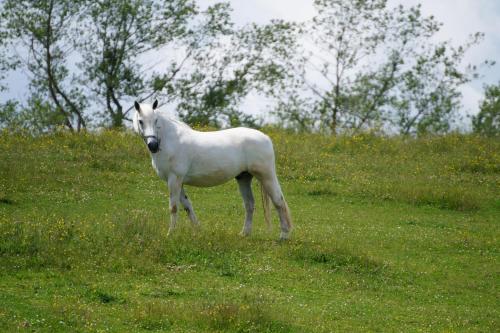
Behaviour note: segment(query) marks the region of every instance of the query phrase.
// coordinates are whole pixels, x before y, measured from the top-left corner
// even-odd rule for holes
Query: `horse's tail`
[[[271,227],[271,202],[270,198],[268,194],[265,190],[262,184],[263,183],[260,183],[261,195],[265,221],[268,228],[269,230]]]

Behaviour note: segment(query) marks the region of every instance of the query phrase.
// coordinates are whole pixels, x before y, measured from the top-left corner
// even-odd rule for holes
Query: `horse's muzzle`
[[[155,153],[158,152],[159,148],[159,142],[157,138],[152,136],[150,136],[146,138],[146,143],[151,153]]]

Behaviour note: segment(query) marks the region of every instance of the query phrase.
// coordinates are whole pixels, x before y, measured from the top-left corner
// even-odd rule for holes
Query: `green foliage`
[[[229,3],[215,3],[202,11],[193,0],[61,1],[50,0],[36,1],[9,1],[0,6],[1,15],[4,19],[0,27],[0,71],[15,68],[16,61],[6,58],[9,48],[21,43],[28,53],[22,60],[23,67],[31,74],[31,98],[45,102],[49,101],[65,119],[65,125],[70,129],[80,130],[90,119],[92,126],[122,127],[132,107],[132,100],[146,101],[157,96],[163,104],[170,103],[178,108],[182,118],[193,124],[217,126],[228,124],[245,124],[258,127],[258,120],[238,110],[239,104],[251,91],[269,89],[283,76],[277,63],[273,61],[274,55],[285,50],[286,31],[291,25],[282,21],[262,26],[256,25],[235,29],[232,24]],[[154,64],[144,64],[144,59],[151,58],[152,53],[160,55],[160,60],[154,59]],[[177,50],[175,55],[168,53],[172,49]]]
[[[500,136],[500,83],[496,85],[485,86],[485,97],[480,106],[479,114],[473,117],[472,122],[474,132],[482,135],[494,137],[496,136]]]
[[[39,136],[0,134],[0,326],[1,331],[27,330],[48,332],[89,331],[258,332],[405,331],[494,331],[499,325],[496,293],[500,202],[500,142],[495,139],[469,135],[412,138],[404,137],[386,138],[369,134],[333,137],[314,134],[294,134],[268,129],[277,153],[278,175],[294,218],[295,226],[290,242],[279,243],[276,213],[271,233],[267,232],[258,199],[252,237],[238,237],[244,214],[237,186],[233,182],[214,188],[186,188],[203,226],[197,233],[189,226],[187,217],[181,218],[178,231],[167,239],[168,210],[166,188],[151,169],[149,154],[139,136],[113,131],[74,134],[63,132]]]
[[[34,1],[23,0],[19,1],[6,0],[0,5],[0,16],[3,22],[0,26],[0,36],[3,36],[3,46],[0,42],[0,55],[8,57],[12,48],[23,47],[27,55],[22,59],[8,63],[7,67],[14,69],[21,64],[30,75],[30,88],[32,92],[31,99],[43,102],[50,101],[53,106],[64,120],[65,126],[71,130],[79,130],[87,125],[83,113],[86,103],[82,93],[82,89],[77,85],[68,68],[67,58],[73,47],[69,42],[72,22],[79,18],[82,1],[58,1],[54,0]]]
[[[7,86],[4,81],[6,77],[7,72],[11,70],[16,68],[20,61],[16,59],[15,55],[11,54],[7,54],[1,51],[6,48],[8,43],[7,40],[8,40],[4,25],[5,20],[1,20],[0,22],[0,82],[0,92],[6,91]],[[1,14],[0,17],[1,19]]]
[[[232,23],[230,2],[215,2],[202,11],[196,0],[105,0],[101,1],[7,0],[0,4],[0,80],[4,79],[8,71],[22,68],[30,74],[30,102],[17,101],[23,110],[42,110],[28,105],[34,100],[51,107],[49,120],[39,114],[16,119],[42,119],[44,124],[59,124],[61,118],[68,129],[77,131],[87,126],[123,127],[133,109],[132,100],[147,101],[155,98],[177,110],[181,118],[192,125],[216,127],[241,125],[259,127],[264,120],[241,112],[240,107],[247,96],[267,98],[280,125],[300,132],[319,131],[326,133],[396,132],[407,135],[445,134],[461,120],[458,111],[461,107],[460,87],[478,77],[478,66],[461,66],[467,51],[482,40],[483,34],[475,33],[465,45],[455,46],[450,42],[433,42],[442,25],[433,16],[425,17],[419,7],[391,6],[387,0],[356,1],[346,0],[314,0],[317,16],[304,24],[275,20],[263,25],[254,24],[238,27]],[[475,121],[485,134],[495,130],[495,115],[485,110]],[[22,47],[20,60],[10,50],[15,47]],[[486,60],[483,65],[490,66],[494,63]],[[0,82],[0,91],[8,85]],[[53,111],[60,114],[53,120]],[[44,132],[55,127],[45,126]]]
[[[288,54],[290,48],[295,42],[291,33],[295,27],[291,24],[281,21],[274,21],[268,24],[260,26],[255,24],[236,29],[227,34],[227,42],[219,42],[218,47],[208,48],[192,57],[196,63],[195,69],[188,78],[180,81],[180,101],[178,108],[181,118],[188,123],[206,126],[237,125],[258,126],[259,120],[249,115],[244,115],[239,109],[240,104],[246,96],[253,92],[271,95],[274,88],[284,84],[285,80],[289,78],[284,65],[280,60]]]
[[[460,69],[465,53],[484,36],[480,33],[475,34],[466,45],[454,47],[448,42],[430,42],[431,38],[439,32],[441,25],[433,16],[427,17],[422,15],[420,6],[410,7],[399,6],[391,7],[386,0],[364,1],[336,0],[314,0],[317,13],[315,17],[304,25],[297,37],[301,42],[293,58],[287,60],[289,73],[296,73],[294,78],[286,81],[285,89],[275,91],[275,95],[280,101],[275,112],[285,125],[300,130],[321,130],[328,133],[347,132],[358,132],[384,128],[406,134],[447,133],[457,119],[460,106],[460,96],[459,87],[476,77],[477,67],[470,67],[465,71]],[[487,67],[493,63],[486,61]]]
[[[17,128],[22,126],[22,121],[18,115],[18,103],[14,101],[10,100],[4,104],[0,105],[0,126],[2,129],[9,128]]]
[[[37,99],[30,99],[26,107],[21,107],[17,101],[9,101],[3,105],[0,105],[0,129],[1,129],[11,132],[21,131],[33,136],[55,131],[56,129],[65,127],[65,117],[59,112],[51,106],[51,104],[45,101]]]
[[[74,40],[82,55],[83,60],[79,65],[82,70],[82,82],[106,107],[103,113],[97,114],[108,124],[112,127],[122,127],[126,114],[126,108],[122,104],[125,98],[136,98],[145,92],[147,84],[147,78],[144,73],[144,68],[138,64],[140,56],[151,50],[157,50],[173,41],[180,41],[187,34],[193,33],[188,28],[193,17],[197,15],[197,10],[193,1],[182,0],[168,1],[150,0],[146,1],[130,0],[125,1],[108,0],[99,2],[89,1],[86,7],[89,14],[81,19]],[[154,79],[153,88],[153,93],[160,91],[167,82],[160,83]]]

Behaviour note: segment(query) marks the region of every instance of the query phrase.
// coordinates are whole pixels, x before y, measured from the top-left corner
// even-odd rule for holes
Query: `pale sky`
[[[434,15],[439,21],[444,23],[442,30],[438,36],[439,40],[449,40],[459,44],[464,42],[470,34],[480,31],[486,34],[485,40],[469,52],[465,62],[478,64],[487,59],[500,61],[500,0],[388,0],[391,5],[401,4],[408,5],[421,3],[424,15]],[[304,21],[310,19],[314,14],[312,0],[230,0],[233,11],[233,19],[237,25],[243,25],[250,22],[265,23],[274,18],[295,21]],[[484,77],[477,81],[467,85],[463,89],[463,98],[464,112],[469,114],[477,111],[479,101],[482,97],[483,85],[496,83],[500,81],[500,63],[491,69],[483,72]],[[10,76],[10,90],[5,93],[0,93],[0,102],[12,97],[21,98],[26,94],[26,80],[22,73],[15,73]],[[257,96],[249,96],[241,108],[247,112],[254,114],[261,114],[266,103]],[[199,0],[198,2],[202,8],[217,2],[217,0]]]

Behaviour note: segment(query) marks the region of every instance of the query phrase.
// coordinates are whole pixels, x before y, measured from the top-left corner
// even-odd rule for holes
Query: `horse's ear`
[[[155,110],[158,106],[158,101],[156,98],[152,106],[153,110]]]
[[[134,105],[135,109],[139,112],[140,112],[140,106],[138,102],[136,101],[135,100]]]

